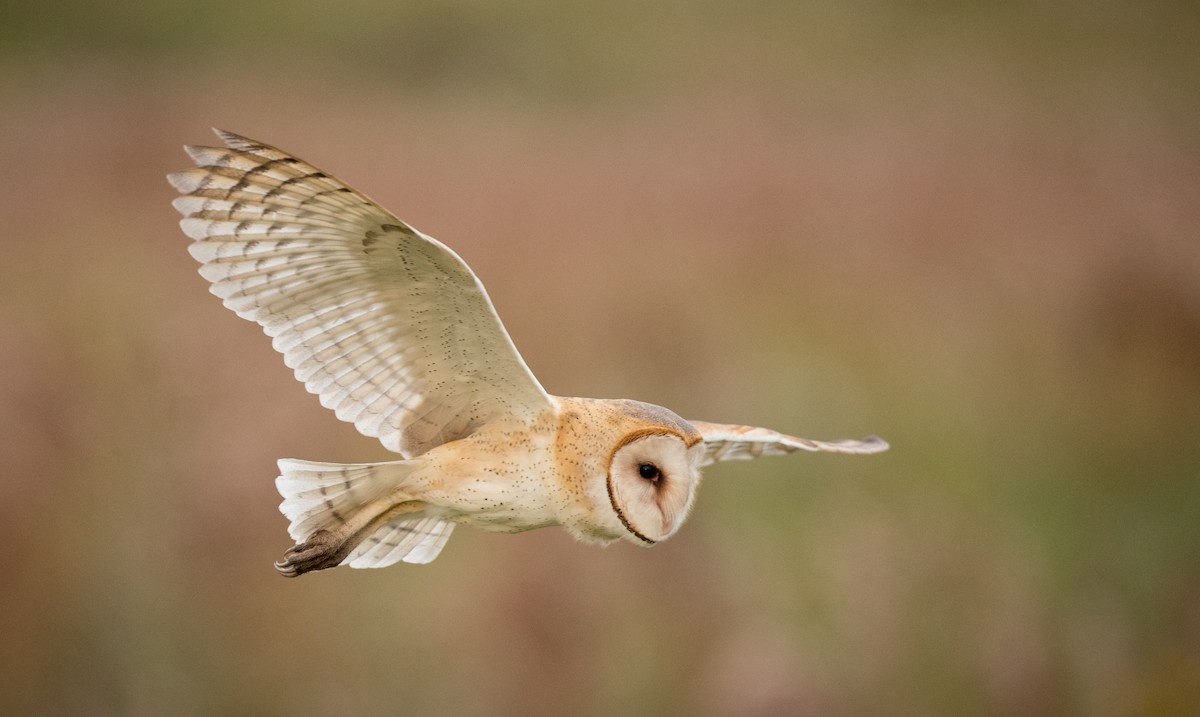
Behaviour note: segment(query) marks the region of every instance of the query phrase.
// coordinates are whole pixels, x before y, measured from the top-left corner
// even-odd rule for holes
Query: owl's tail
[[[395,501],[396,494],[419,465],[419,461],[399,461],[371,464],[336,464],[284,459],[278,462],[281,475],[275,481],[283,500],[279,509],[290,521],[289,534],[298,543],[277,566],[284,575],[296,575],[312,570],[343,565],[359,568],[384,567],[398,562],[427,563],[437,557],[453,529],[453,523],[426,514],[424,505],[415,501]]]

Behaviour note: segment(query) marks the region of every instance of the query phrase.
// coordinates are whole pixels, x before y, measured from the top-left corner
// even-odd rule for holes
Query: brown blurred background
[[[1200,18],[1195,3],[546,2],[93,2],[0,3],[0,714],[1163,715],[1200,713]],[[654,549],[584,547],[557,529],[506,537],[460,529],[435,564],[281,579],[270,566],[289,545],[272,480],[279,456],[350,462],[388,457],[304,393],[258,328],[225,311],[194,272],[163,175],[188,165],[181,143],[213,143],[212,125],[285,147],[344,179],[457,250],[482,277],[525,358],[551,393],[652,400],[691,418],[760,424],[820,439],[882,434],[894,449],[879,457],[798,456],[711,467],[691,521],[675,539]]]

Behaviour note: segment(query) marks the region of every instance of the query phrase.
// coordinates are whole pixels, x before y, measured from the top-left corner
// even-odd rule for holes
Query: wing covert
[[[549,398],[517,352],[479,279],[451,249],[405,224],[365,196],[308,163],[275,148],[225,131],[215,130],[228,148],[185,147],[198,166],[167,177],[182,195],[174,200],[184,232],[195,241],[188,247],[213,293],[238,315],[260,324],[297,378],[341,419],[353,423],[364,435],[378,437],[386,448],[411,458],[436,445],[468,435],[479,426],[506,416],[529,422],[550,406]]]

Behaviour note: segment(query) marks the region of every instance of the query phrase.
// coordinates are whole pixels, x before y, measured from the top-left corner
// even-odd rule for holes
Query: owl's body
[[[583,541],[603,544],[623,539],[647,546],[669,537],[681,526],[693,503],[701,467],[715,461],[807,450],[873,454],[888,447],[882,440],[823,442],[786,436],[767,429],[688,421],[664,408],[635,401],[555,397],[545,392],[514,348],[479,280],[452,250],[404,224],[369,199],[316,168],[270,146],[218,130],[228,148],[187,147],[199,167],[169,176],[183,196],[175,201],[203,275],[228,308],[261,324],[298,378],[331,409],[404,459],[380,464],[333,464],[281,459],[277,484],[296,544],[275,567],[288,576],[335,566],[382,567],[400,561],[423,564],[437,557],[456,524],[507,533],[560,525]]]
[[[552,406],[531,425],[501,423],[485,427],[463,439],[434,448],[419,459],[422,466],[416,488],[437,513],[458,523],[496,532],[517,532],[559,524],[587,542],[608,543],[620,539],[625,531],[616,513],[610,509],[606,481],[611,452],[624,436],[642,432],[663,431],[662,423],[645,419],[656,410],[663,415],[670,414],[665,409],[633,401],[552,397]],[[687,436],[693,448],[703,440],[693,428]],[[694,456],[697,470],[703,449]],[[673,423],[685,423],[670,413]]]

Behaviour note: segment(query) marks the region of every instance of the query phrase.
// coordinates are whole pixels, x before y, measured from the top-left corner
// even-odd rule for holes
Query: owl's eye
[[[639,473],[640,477],[652,483],[656,484],[661,480],[662,475],[658,467],[650,463],[641,463],[639,466]]]

